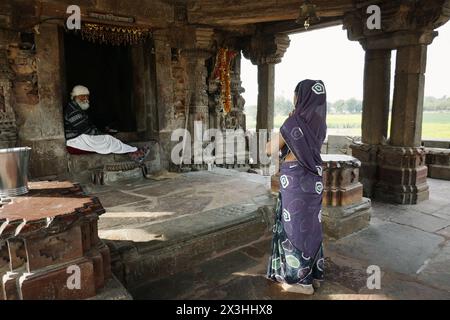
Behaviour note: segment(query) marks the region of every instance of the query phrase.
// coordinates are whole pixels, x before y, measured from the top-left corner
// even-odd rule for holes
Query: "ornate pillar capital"
[[[244,56],[248,59],[255,65],[271,64],[275,64],[280,63],[286,51],[289,46],[290,42],[288,35],[284,34],[264,34],[260,33],[250,38],[243,51]]]
[[[189,33],[189,43],[181,51],[182,56],[187,59],[187,62],[191,62],[197,60],[206,60],[212,56],[213,52],[212,48],[214,37],[214,31],[212,28],[194,27],[196,28],[186,30],[187,33]]]
[[[413,45],[430,45],[438,33],[433,30],[447,22],[450,18],[450,0],[421,0],[419,1],[392,1],[379,3],[381,11],[381,29],[376,29],[372,30],[368,28],[367,23],[369,16],[366,12],[368,6],[365,2],[358,5],[356,10],[347,13],[344,17],[343,21],[344,27],[347,31],[349,40],[355,41],[359,41],[365,50],[390,49]]]

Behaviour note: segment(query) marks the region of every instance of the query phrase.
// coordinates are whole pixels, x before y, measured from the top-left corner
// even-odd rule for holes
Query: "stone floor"
[[[270,249],[270,231],[264,237],[224,252],[216,252],[204,261],[169,277],[156,280],[132,291],[134,299],[343,299],[450,299],[450,182],[446,181],[429,179],[431,193],[430,200],[414,206],[399,206],[374,202],[372,220],[369,228],[335,242],[325,241],[326,267],[326,282],[312,297],[282,292],[277,285],[263,278]],[[186,229],[190,230],[198,225],[194,217],[207,217],[205,225],[213,223],[215,218],[210,213],[218,209],[236,204],[257,205],[269,204],[274,201],[268,196],[268,179],[260,176],[229,170],[218,169],[212,172],[196,172],[181,174],[174,178],[162,181],[145,180],[112,186],[85,186],[88,192],[99,197],[108,212],[100,218],[99,231],[101,238],[113,240],[125,240],[135,243],[146,243],[164,235],[156,235],[148,230],[156,225],[178,228],[186,223]],[[380,290],[368,290],[367,285],[367,268],[372,265],[379,266],[382,274]],[[153,228],[170,235],[170,231],[160,227]]]
[[[310,299],[450,299],[450,199],[449,194],[450,182],[430,179],[431,199],[416,206],[398,206],[374,202],[372,220],[369,228],[335,242],[325,242],[326,266],[326,282],[312,297],[282,292],[277,285],[265,279],[264,275],[270,247],[270,234],[266,239],[216,256],[186,271],[178,273],[172,277],[156,281],[133,294],[135,299]],[[381,274],[381,290],[368,290],[367,285],[367,268],[372,265],[380,266]]]
[[[127,235],[126,230],[141,228],[149,225],[193,215],[237,204],[263,204],[268,201],[268,191],[270,178],[235,170],[216,168],[212,172],[204,171],[192,172],[175,175],[166,180],[158,181],[145,179],[110,185],[97,185],[89,184],[82,186],[87,193],[97,196],[106,210],[106,214],[102,215],[99,222],[99,235],[105,239],[120,240],[145,241],[149,239],[141,239],[137,232]]]

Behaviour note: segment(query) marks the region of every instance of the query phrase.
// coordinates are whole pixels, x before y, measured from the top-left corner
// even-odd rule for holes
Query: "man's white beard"
[[[77,100],[76,103],[77,101],[77,103],[83,111],[87,111],[85,110],[89,109],[90,105],[89,102],[82,102]]]

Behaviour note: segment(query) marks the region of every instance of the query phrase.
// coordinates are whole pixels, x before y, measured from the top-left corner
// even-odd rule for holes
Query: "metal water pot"
[[[0,149],[0,197],[13,197],[22,195],[28,193],[28,167],[31,150],[31,148],[26,147],[22,148]]]

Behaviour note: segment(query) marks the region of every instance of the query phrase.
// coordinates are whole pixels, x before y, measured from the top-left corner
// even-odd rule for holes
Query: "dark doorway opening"
[[[90,92],[90,100],[91,106],[88,111],[88,113],[95,125],[101,130],[107,127],[118,130],[122,132],[134,132],[137,130],[136,121],[136,113],[132,95],[133,71],[131,53],[131,47],[125,46],[117,46],[97,44],[82,40],[77,34],[65,33],[64,38],[65,66],[68,95],[75,85],[83,85],[89,88]],[[69,96],[66,101],[68,102]]]

